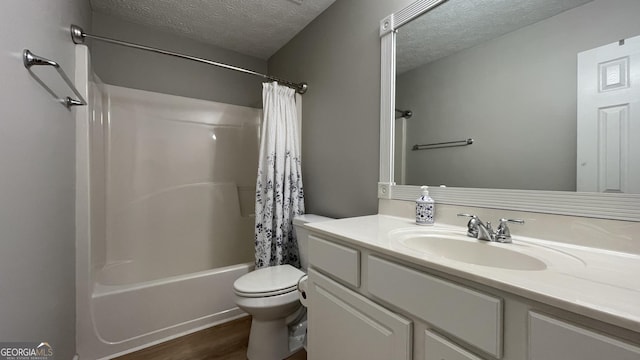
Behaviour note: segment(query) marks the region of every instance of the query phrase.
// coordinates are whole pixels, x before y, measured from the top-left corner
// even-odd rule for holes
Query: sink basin
[[[502,244],[476,240],[465,235],[444,231],[415,231],[392,231],[389,235],[392,241],[397,243],[400,247],[428,255],[436,256],[455,261],[489,267],[528,271],[538,271],[547,269],[547,264],[537,257],[521,252],[523,245],[513,244]]]

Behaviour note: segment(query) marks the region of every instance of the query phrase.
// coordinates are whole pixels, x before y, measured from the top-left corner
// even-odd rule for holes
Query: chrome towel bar
[[[452,147],[467,146],[473,144],[474,140],[471,138],[469,138],[464,140],[444,142],[437,143],[423,144],[417,144],[413,146],[412,150],[427,150],[432,149]]]
[[[86,101],[79,92],[58,63],[56,62],[34,54],[30,50],[26,49],[23,52],[23,63],[25,67],[36,81],[55,98],[58,99],[61,104],[69,109],[73,106],[80,106],[87,105]],[[68,96],[66,97],[60,97],[39,78],[36,74],[31,71],[31,66],[39,66],[41,65],[54,67],[60,76],[75,95],[77,99],[74,99]]]

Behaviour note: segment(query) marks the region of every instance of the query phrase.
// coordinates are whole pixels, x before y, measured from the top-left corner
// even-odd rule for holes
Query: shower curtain
[[[300,267],[297,243],[294,235],[292,220],[295,215],[304,214],[304,201],[297,122],[297,115],[295,103],[295,93],[293,89],[273,83],[263,83],[263,119],[256,190],[255,221],[255,244],[256,268],[285,264]]]

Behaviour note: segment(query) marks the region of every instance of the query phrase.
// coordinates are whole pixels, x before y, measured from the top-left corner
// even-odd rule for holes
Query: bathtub
[[[101,84],[91,71],[88,47],[79,44],[76,48],[76,86],[89,102],[88,106],[74,108],[76,115],[76,346],[79,359],[109,359],[247,315],[235,305],[232,285],[236,279],[252,270],[254,218],[252,214],[257,166],[260,109],[249,108],[153,93]],[[124,121],[117,116],[127,111],[146,118]]]
[[[135,284],[121,285],[104,285],[96,282],[91,298],[91,325],[78,333],[78,340],[80,359],[106,359],[121,355],[247,315],[236,307],[231,286],[237,278],[252,270],[253,264],[247,263],[223,268]]]

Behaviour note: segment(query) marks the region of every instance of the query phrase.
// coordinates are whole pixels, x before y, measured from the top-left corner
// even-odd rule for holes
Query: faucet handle
[[[504,225],[505,226],[508,224],[506,223],[511,223],[524,224],[525,222],[525,220],[521,219],[512,219],[502,218],[498,221],[500,221],[500,226]]]
[[[523,224],[526,222],[521,219],[511,219],[501,218],[500,223],[498,227],[495,235],[496,241],[503,242],[511,242],[511,237],[510,230],[507,223],[512,223]]]
[[[479,227],[478,229],[479,224],[482,224],[481,220],[475,215],[472,214],[460,213],[456,215],[459,216],[468,217],[472,218],[468,221],[467,225],[468,229],[467,232],[467,236],[471,237],[476,238],[478,237]]]
[[[466,217],[477,218],[477,216],[472,214],[462,213],[458,213],[457,216]]]

